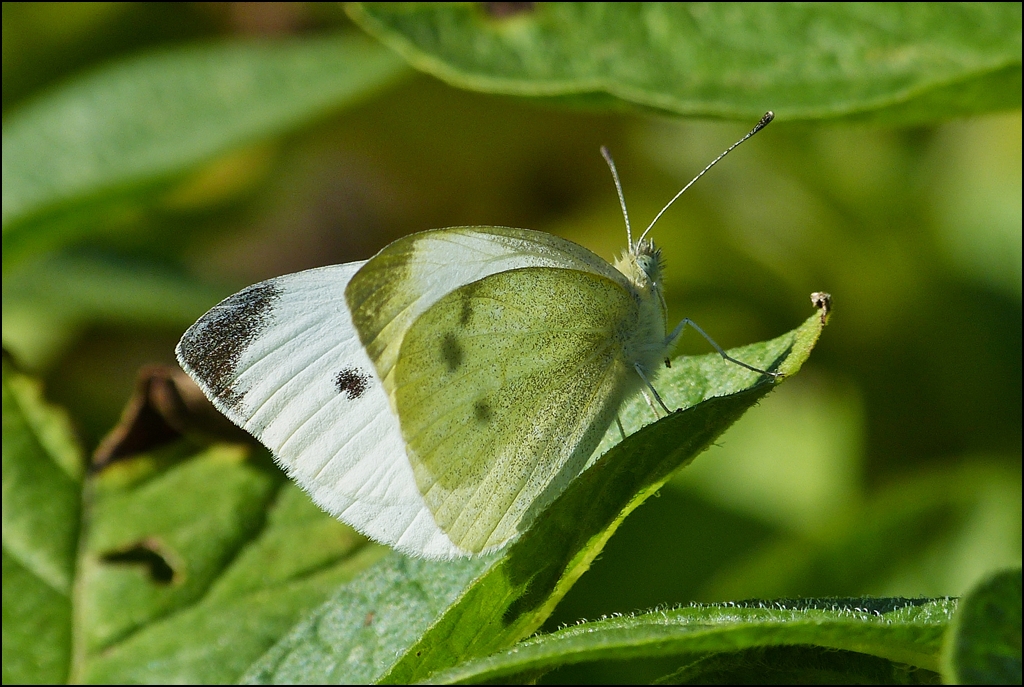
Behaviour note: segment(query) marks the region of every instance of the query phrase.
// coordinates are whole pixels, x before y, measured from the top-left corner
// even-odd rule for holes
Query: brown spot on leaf
[[[116,461],[171,443],[184,435],[197,434],[224,440],[252,442],[250,436],[228,421],[212,404],[193,381],[180,368],[163,365],[151,365],[140,368],[133,393],[125,407],[118,423],[103,439],[94,452],[91,469],[97,471]]]

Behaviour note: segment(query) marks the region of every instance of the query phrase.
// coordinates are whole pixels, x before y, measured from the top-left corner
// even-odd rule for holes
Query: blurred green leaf
[[[963,122],[957,128],[947,127],[938,134],[944,160],[943,173],[932,186],[936,218],[936,237],[948,263],[971,280],[1003,292],[1019,301],[1022,293],[1022,261],[1018,259],[1022,251],[1022,194],[1021,115],[1020,111],[1001,117],[990,117]]]
[[[583,574],[625,517],[665,483],[674,471],[687,464],[747,409],[775,387],[762,376],[713,356],[678,357],[657,381],[667,403],[681,410],[622,439],[614,426],[594,455],[605,454],[580,475],[524,536],[500,555],[453,561],[407,561],[395,555],[342,590],[251,668],[245,679],[251,682],[412,682],[459,663],[506,648],[537,630],[575,581]],[[791,374],[799,370],[820,334],[824,319],[817,313],[798,328],[776,339],[730,351],[731,355],[749,363]],[[621,410],[623,425],[631,431],[650,419],[653,411],[641,400],[634,400]]]
[[[1021,619],[1022,587],[1021,568],[1001,572],[982,581],[961,600],[954,619],[952,630],[947,640],[945,655],[946,681],[956,684],[1020,684],[1022,677],[1022,623]]]
[[[358,36],[342,35],[275,42],[252,41],[190,46],[166,50],[109,65],[47,93],[6,118],[3,128],[2,216],[4,266],[30,252],[66,244],[84,232],[98,231],[121,215],[137,213],[138,202],[124,201],[233,149],[297,128],[390,82],[404,70],[399,61],[383,48]]]
[[[26,368],[37,369],[53,356],[78,328],[89,323],[122,324],[140,326],[186,327],[228,293],[197,281],[179,272],[139,261],[117,260],[97,254],[62,254],[21,263],[6,272],[3,279],[3,344]]]
[[[160,266],[117,260],[108,256],[64,254],[33,262],[10,272],[4,279],[4,305],[26,303],[48,311],[95,320],[177,325],[188,324],[223,297],[224,293]]]
[[[749,602],[694,606],[585,623],[523,641],[513,648],[431,676],[430,681],[443,684],[497,682],[523,675],[535,675],[568,664],[585,662],[675,656],[685,666],[707,654],[730,653],[746,648],[802,644],[864,653],[937,671],[942,637],[957,604],[951,599],[826,599],[795,601]],[[836,660],[831,667],[837,672],[845,672],[849,667]]]
[[[3,469],[2,519],[3,533],[3,683],[62,682],[68,678],[71,656],[72,587],[75,573],[81,489],[82,455],[63,412],[44,403],[38,382],[15,371],[5,357],[3,362],[2,443]]]
[[[817,531],[785,538],[751,554],[730,573],[721,575],[704,590],[703,598],[728,599],[744,595],[767,598],[798,594],[821,595],[883,594],[959,594],[988,571],[1020,562],[1021,471],[997,464],[968,463],[963,466],[905,479],[886,489],[862,505],[818,524]]]
[[[860,464],[862,458],[863,416],[860,401],[853,389],[805,369],[799,378],[781,388],[772,398],[772,402],[752,409],[709,450],[707,457],[676,476],[666,487],[688,491],[737,513],[741,513],[789,531],[816,533],[824,519],[830,520],[859,502],[862,479]]]
[[[932,3],[849,4],[545,3],[474,3],[450,4],[355,3],[348,7],[351,18],[402,55],[414,66],[459,87],[510,95],[560,97],[590,108],[636,106],[674,115],[728,117],[754,120],[770,108],[785,120],[865,116],[895,122],[919,122],[1021,106],[1021,9],[1019,4],[977,3],[959,5]]]

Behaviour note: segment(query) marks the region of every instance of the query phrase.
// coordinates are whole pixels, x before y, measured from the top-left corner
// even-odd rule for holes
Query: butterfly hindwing
[[[474,553],[498,547],[518,535],[547,504],[580,472],[605,431],[636,373],[627,365],[622,348],[625,333],[635,326],[637,309],[631,294],[606,276],[570,269],[535,267],[499,272],[448,293],[418,318],[405,335],[395,371],[394,397],[416,482],[439,526],[457,546]]]

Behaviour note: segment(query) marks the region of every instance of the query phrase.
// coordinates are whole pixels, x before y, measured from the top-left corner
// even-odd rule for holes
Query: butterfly
[[[175,351],[180,364],[220,411],[270,449],[277,461],[320,507],[369,537],[407,554],[439,559],[475,555],[502,549],[524,532],[583,469],[625,400],[642,392],[670,413],[652,383],[685,326],[696,326],[687,319],[667,334],[661,253],[645,234],[633,242],[619,179],[609,155],[602,149],[613,175],[627,225],[628,248],[614,265],[575,243],[543,232],[504,227],[456,227],[426,231],[398,239],[369,260],[313,269],[260,282],[222,301],[185,332]],[[750,133],[715,159],[665,207],[724,156],[771,121],[770,111]],[[722,355],[738,364],[762,372],[728,356],[705,335]]]

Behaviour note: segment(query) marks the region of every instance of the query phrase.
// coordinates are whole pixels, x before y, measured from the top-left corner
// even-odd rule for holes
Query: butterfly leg
[[[671,414],[672,412],[664,402],[656,390],[647,378],[638,362],[634,363],[634,368],[647,388],[652,394],[666,414]],[[657,416],[657,410],[645,391],[644,394],[645,397]]]
[[[641,389],[641,393],[647,403],[653,414],[656,422],[661,416],[657,407],[652,400],[646,389]]]
[[[775,381],[783,375],[780,373],[763,370],[745,363],[730,356],[706,333],[694,322],[688,318],[684,318],[667,337],[666,345],[672,345],[681,334],[685,327],[688,325],[698,332],[724,359],[735,364],[752,371],[769,376]]]
[[[620,418],[617,413],[615,418],[618,429],[622,440],[625,440],[626,434]]]

